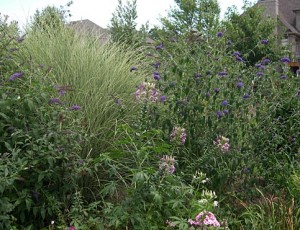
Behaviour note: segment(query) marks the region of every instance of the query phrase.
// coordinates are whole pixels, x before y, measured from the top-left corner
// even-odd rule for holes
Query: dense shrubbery
[[[39,229],[50,224],[51,220],[63,215],[69,216],[66,210],[70,210],[73,204],[73,193],[80,190],[77,182],[82,179],[83,173],[87,170],[80,155],[81,144],[85,141],[85,137],[81,131],[80,124],[81,114],[79,106],[71,104],[58,94],[62,92],[62,88],[53,85],[53,76],[50,69],[45,68],[34,63],[29,58],[23,59],[19,57],[20,48],[23,50],[22,39],[10,30],[10,26],[3,20],[0,25],[1,51],[1,80],[0,93],[1,97],[0,128],[0,149],[1,153],[0,168],[1,175],[0,182],[0,229],[6,229],[28,227],[32,229]],[[72,219],[66,218],[67,223]]]
[[[17,43],[15,31],[5,23],[1,23],[1,79],[0,146],[1,152],[0,171],[3,175],[0,187],[0,223],[3,229],[28,227],[34,229],[42,227],[80,229],[200,229],[207,228],[238,229],[296,229],[300,227],[299,175],[300,141],[300,77],[289,71],[287,52],[276,52],[266,33],[253,39],[254,49],[238,50],[230,28],[218,26],[218,5],[211,5],[212,0],[196,1],[206,6],[206,13],[213,9],[215,13],[195,24],[198,30],[205,28],[205,33],[185,28],[185,18],[195,5],[183,5],[187,11],[173,11],[173,15],[182,19],[180,27],[172,27],[172,20],[163,19],[165,28],[152,30],[158,45],[148,48],[145,58],[141,55],[145,50],[133,51],[113,44],[99,45],[96,40],[76,35],[64,26],[42,33],[31,30],[23,44]],[[254,62],[246,52],[256,50],[259,54],[259,62]]]

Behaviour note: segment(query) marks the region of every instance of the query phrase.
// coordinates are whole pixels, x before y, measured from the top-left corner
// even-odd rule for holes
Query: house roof
[[[95,23],[87,19],[83,19],[85,20],[71,21],[69,24],[69,26],[75,29],[75,31],[82,34],[91,35],[98,37],[103,41],[107,41],[108,40],[110,36],[109,34],[109,30],[101,27]]]
[[[257,2],[259,3],[257,4],[262,5],[266,7],[267,12],[270,12],[275,9],[276,5],[278,6],[278,11],[276,10],[277,15],[279,19],[287,29],[287,33],[292,33],[297,35],[300,36],[300,31],[297,29],[296,24],[296,17],[295,10],[300,9],[300,0],[261,0]]]

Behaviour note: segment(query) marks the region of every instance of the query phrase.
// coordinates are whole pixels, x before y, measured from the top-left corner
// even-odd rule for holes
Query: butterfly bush
[[[220,224],[213,213],[208,211],[205,211],[205,210],[201,212],[195,217],[195,220],[189,219],[189,224],[197,228],[198,227],[202,228],[202,230],[205,226],[210,227],[220,227]]]

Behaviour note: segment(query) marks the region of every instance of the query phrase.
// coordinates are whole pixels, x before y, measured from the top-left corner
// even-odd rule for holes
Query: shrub
[[[48,224],[72,205],[72,196],[78,187],[77,183],[85,169],[79,154],[81,149],[80,144],[86,138],[82,135],[80,126],[81,112],[73,109],[68,101],[58,98],[58,92],[53,86],[50,72],[34,64],[29,58],[25,59],[20,58],[19,53],[22,48],[21,39],[17,38],[15,34],[11,33],[9,25],[4,21],[0,20],[1,40],[0,44],[1,50],[0,63],[1,67],[0,84],[0,104],[1,108],[0,117],[0,150],[1,154],[0,167],[1,176],[0,181],[0,229],[6,229],[26,227],[33,229],[42,228]]]

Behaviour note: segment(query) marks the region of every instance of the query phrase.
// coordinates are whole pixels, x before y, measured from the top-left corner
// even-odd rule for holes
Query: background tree
[[[69,7],[74,3],[71,1],[66,4],[66,6],[61,6],[58,8],[54,6],[48,6],[41,11],[37,10],[31,20],[31,29],[41,31],[48,31],[49,29],[56,28],[60,28],[67,22],[67,18],[71,16],[70,11],[68,8]]]
[[[231,7],[226,14],[225,21],[224,19],[223,25],[226,29],[226,36],[231,40],[233,48],[238,51],[242,53],[243,57],[249,65],[253,65],[262,60],[268,53],[269,57],[267,58],[273,58],[277,57],[279,51],[278,46],[278,38],[280,35],[275,36],[275,29],[277,25],[277,20],[273,19],[274,18],[264,16],[264,8],[257,5],[251,6],[248,1],[244,1],[243,12],[242,14],[238,13],[236,7]]]
[[[123,5],[122,0],[118,0],[118,5],[114,13],[109,26],[112,41],[115,42],[130,45],[139,46],[145,43],[147,35],[148,23],[141,26],[140,30],[137,29],[137,25],[136,21],[137,17],[137,1],[135,0],[131,2],[127,1],[125,5]]]

